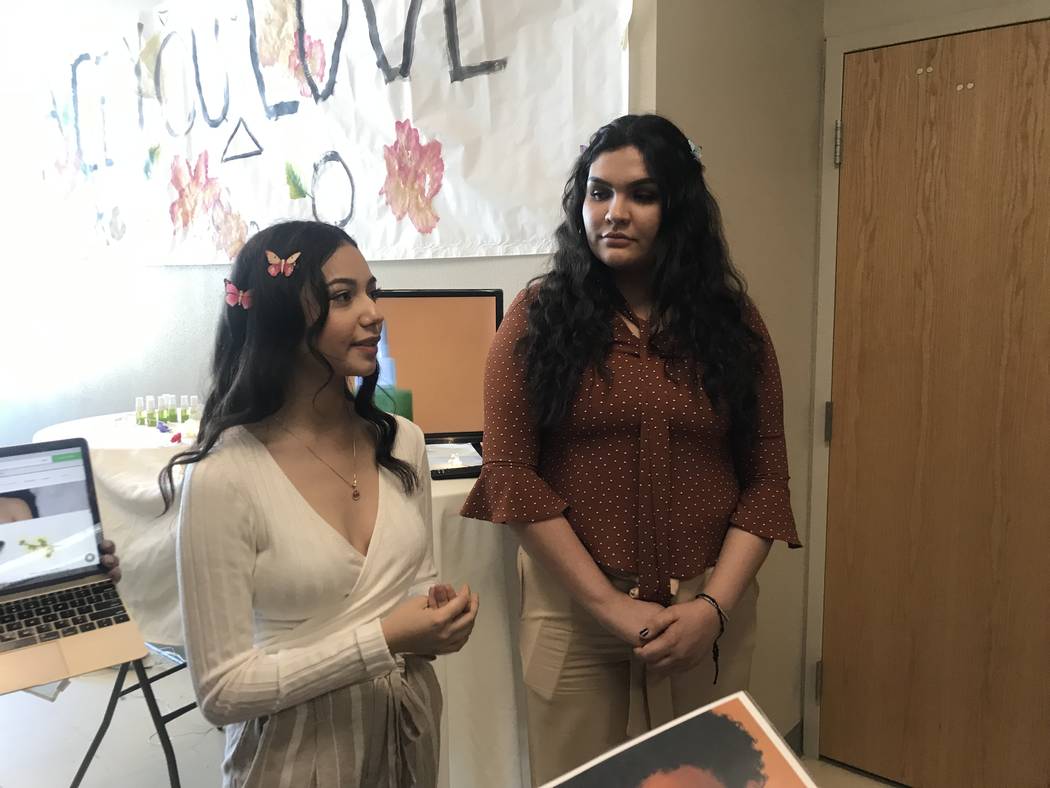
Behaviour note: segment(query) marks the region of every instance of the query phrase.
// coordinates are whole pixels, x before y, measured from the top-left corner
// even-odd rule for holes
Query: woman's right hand
[[[602,626],[624,642],[636,647],[644,644],[657,637],[663,630],[656,627],[659,615],[666,609],[659,604],[635,599],[624,593],[618,591],[592,612]]]
[[[465,585],[457,594],[438,609],[429,606],[427,597],[412,597],[401,603],[386,617],[381,620],[382,631],[392,654],[403,653],[431,656],[458,652],[468,640],[474,626],[479,604],[478,594],[470,592],[469,586]]]

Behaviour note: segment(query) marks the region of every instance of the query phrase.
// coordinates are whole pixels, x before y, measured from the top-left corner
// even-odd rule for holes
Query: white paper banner
[[[550,250],[568,168],[591,132],[626,109],[628,0],[243,0],[203,5],[179,2],[135,19],[112,18],[105,37],[64,35],[66,50],[48,47],[42,125],[31,141],[42,162],[44,199],[60,208],[63,225],[85,255],[97,251],[148,264],[226,263],[253,230],[284,218],[316,218],[345,226],[372,260],[542,253]]]

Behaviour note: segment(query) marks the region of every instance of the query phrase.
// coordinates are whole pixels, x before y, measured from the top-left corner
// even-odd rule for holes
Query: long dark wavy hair
[[[745,323],[746,284],[731,262],[724,237],[720,211],[704,180],[703,168],[686,136],[670,121],[657,115],[624,115],[597,130],[577,160],[562,194],[563,220],[555,234],[556,247],[549,272],[532,281],[527,330],[518,347],[527,364],[527,394],[540,429],[556,428],[567,416],[585,370],[593,368],[607,383],[611,378],[605,361],[612,342],[613,314],[624,304],[608,267],[595,257],[589,246],[582,216],[590,167],[602,153],[632,146],[640,151],[649,174],[657,183],[661,204],[660,226],[654,244],[655,261],[651,277],[653,349],[665,356],[668,374],[676,375],[685,369],[695,385],[702,385],[714,407],[725,409],[730,418],[729,440],[738,476],[745,476],[745,457],[757,434],[757,383],[763,339]]]
[[[238,290],[251,291],[251,309],[224,305],[217,332],[211,368],[211,385],[205,403],[195,446],[174,456],[158,476],[166,512],[173,502],[175,491],[173,468],[198,462],[210,453],[223,432],[231,427],[259,422],[279,411],[285,403],[292,370],[303,340],[312,356],[328,370],[327,386],[336,372],[315,345],[329,315],[329,296],[322,266],[339,247],[358,244],[340,228],[319,222],[291,221],[273,225],[250,238],[235,259],[229,279]],[[373,399],[379,372],[378,368],[362,382],[355,395],[347,385],[344,396],[357,414],[366,420],[374,436],[376,462],[398,476],[407,495],[420,484],[413,467],[391,455],[398,428],[394,417],[376,408]],[[268,275],[267,250],[283,258],[300,253],[291,277]],[[319,308],[312,323],[303,306],[303,296]]]

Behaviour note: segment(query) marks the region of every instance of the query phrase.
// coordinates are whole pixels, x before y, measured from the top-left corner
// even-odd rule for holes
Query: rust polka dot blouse
[[[749,459],[750,483],[741,489],[734,471],[728,439],[729,419],[683,376],[677,382],[666,374],[664,359],[650,349],[648,323],[624,311],[641,335],[637,337],[619,316],[614,316],[613,342],[607,362],[613,380],[609,386],[592,370],[585,373],[565,424],[541,434],[536,428],[526,399],[524,362],[514,350],[526,330],[527,296],[524,292],[511,305],[490,350],[485,375],[484,463],[481,474],[463,508],[462,515],[496,523],[531,523],[564,515],[597,563],[611,573],[638,577],[642,598],[667,602],[670,578],[692,578],[715,563],[730,524],[764,538],[800,546],[790,505],[780,373],[768,332],[753,305],[746,316],[750,326],[762,336],[765,345],[758,390],[759,420],[757,442]]]

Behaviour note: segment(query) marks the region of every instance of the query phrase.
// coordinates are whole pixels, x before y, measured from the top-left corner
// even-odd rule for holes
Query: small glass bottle
[[[189,408],[190,418],[194,420],[199,420],[201,417],[201,413],[199,397],[196,395],[191,395],[189,401]]]
[[[141,426],[145,426],[146,424],[145,397],[139,396],[135,398],[135,424]]]
[[[155,427],[157,423],[157,405],[155,396],[149,394],[145,399],[145,408],[146,426]]]
[[[190,400],[188,395],[180,395],[179,414],[179,419],[180,423],[189,420]]]

